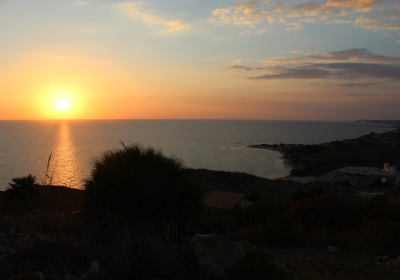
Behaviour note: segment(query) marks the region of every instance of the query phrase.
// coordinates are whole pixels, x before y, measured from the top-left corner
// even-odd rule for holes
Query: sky
[[[372,119],[400,119],[400,0],[317,0],[311,1],[289,0],[285,1],[265,0],[158,0],[136,1],[98,0],[77,1],[71,0],[0,0],[0,120],[52,119],[257,119],[280,120],[347,120]]]

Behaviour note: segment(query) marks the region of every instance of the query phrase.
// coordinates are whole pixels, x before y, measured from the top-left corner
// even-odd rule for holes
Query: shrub
[[[137,143],[116,151],[106,151],[96,161],[89,180],[85,181],[85,204],[88,210],[96,211],[101,210],[112,213],[132,219],[146,220],[152,222],[160,222],[175,218],[185,219],[198,214],[202,207],[200,189],[191,183],[180,160],[173,157],[166,157],[163,153],[152,148],[144,148]]]
[[[9,183],[10,186],[6,189],[6,193],[10,198],[15,199],[20,199],[37,196],[39,194],[37,190],[33,189],[36,184],[36,177],[30,174],[27,176],[14,178],[12,179],[13,183]]]
[[[303,199],[299,201],[293,202],[292,206],[287,211],[288,218],[297,220],[308,226],[326,227],[329,230],[355,229],[361,225],[364,214],[361,210],[363,210],[356,204],[349,204],[329,196],[327,197],[311,197]]]
[[[300,188],[290,196],[291,200],[296,201],[297,201],[304,198],[311,197],[323,196],[325,193],[325,192],[322,188],[317,186],[318,187],[311,188],[310,190],[306,191],[304,191]]]

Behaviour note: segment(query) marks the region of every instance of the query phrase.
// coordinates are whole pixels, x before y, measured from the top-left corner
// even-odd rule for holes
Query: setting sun
[[[80,118],[80,114],[82,106],[82,99],[83,93],[79,89],[70,87],[69,89],[65,90],[59,90],[54,87],[50,86],[46,89],[43,89],[41,97],[42,98],[38,99],[43,101],[39,107],[41,111],[42,118],[47,119],[73,119]]]
[[[65,100],[62,100],[58,102],[57,105],[57,109],[60,111],[66,111],[70,109],[70,104],[69,102]]]

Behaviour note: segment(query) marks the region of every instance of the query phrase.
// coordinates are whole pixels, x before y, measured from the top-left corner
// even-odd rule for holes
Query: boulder
[[[16,252],[22,248],[27,248],[34,245],[38,242],[45,241],[54,241],[49,237],[40,233],[23,227],[17,224],[17,222],[8,217],[4,216],[0,216],[0,263],[6,259],[7,257]]]
[[[191,239],[190,244],[199,260],[200,265],[206,268],[212,273],[216,275],[225,275],[227,271],[231,270],[235,262],[245,256],[245,250],[243,244],[232,240],[223,236],[214,234],[210,235],[205,235],[197,234]]]

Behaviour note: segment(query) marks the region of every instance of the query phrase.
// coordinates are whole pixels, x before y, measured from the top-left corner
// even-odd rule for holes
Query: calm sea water
[[[121,148],[120,140],[127,144],[138,143],[160,149],[168,156],[173,155],[181,159],[187,167],[229,171],[239,171],[269,178],[276,178],[289,174],[291,168],[284,164],[280,153],[268,150],[245,148],[247,144],[266,143],[298,143],[311,144],[357,137],[373,131],[382,132],[391,129],[387,127],[378,127],[363,123],[347,122],[278,121],[230,120],[76,120],[72,121],[0,121],[0,190],[4,190],[12,178],[34,174],[40,181],[44,179],[48,158],[51,153],[50,172],[53,176],[53,183],[65,185],[80,189],[84,178],[88,178],[95,157],[101,154],[104,150]]]

